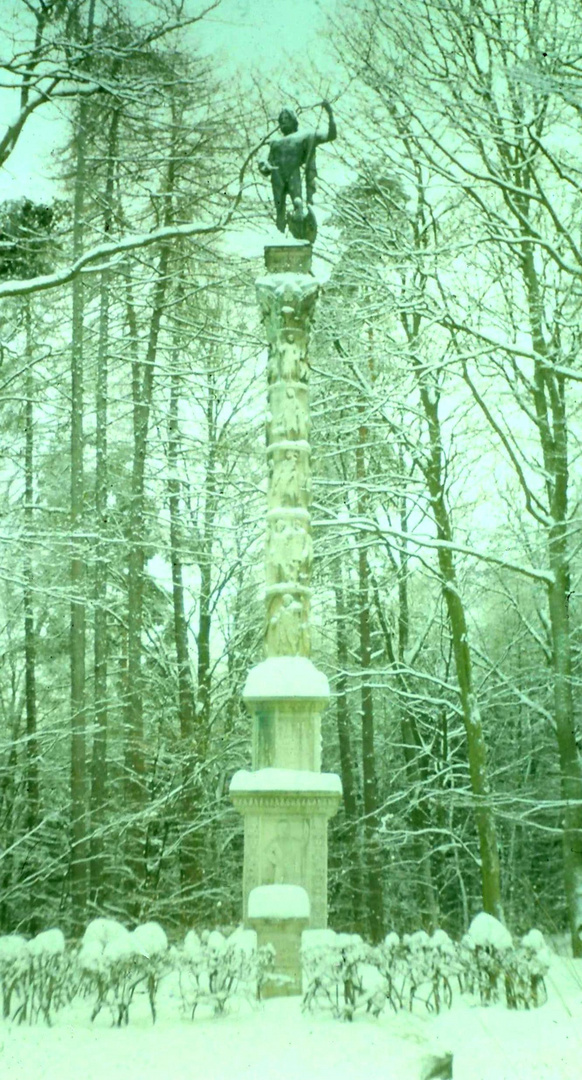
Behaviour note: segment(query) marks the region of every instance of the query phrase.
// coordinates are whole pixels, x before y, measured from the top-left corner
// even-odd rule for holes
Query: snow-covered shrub
[[[473,920],[467,933],[462,940],[462,956],[467,988],[478,993],[482,1004],[489,1004],[500,999],[504,982],[504,976],[509,958],[513,950],[513,943],[511,935],[501,922],[488,913],[480,912]]]
[[[50,1024],[52,1013],[71,1001],[74,991],[70,984],[71,976],[71,968],[70,957],[66,954],[64,934],[57,928],[40,933],[29,942],[27,947],[30,955],[29,974],[30,996],[29,1005],[31,1022],[41,1016]]]
[[[256,932],[240,927],[226,938],[220,931],[204,932],[201,939],[193,930],[187,933],[182,949],[176,955],[178,967],[180,991],[184,1007],[193,1018],[199,1005],[209,1005],[215,1014],[223,1014],[229,1001],[234,998],[250,1001],[260,999],[262,983],[273,962],[274,950],[269,946],[257,949]]]
[[[424,984],[430,982],[432,968],[430,954],[430,937],[423,929],[412,934],[403,936],[402,943],[404,958],[408,971],[408,1006],[411,1011],[418,989]]]
[[[539,1006],[546,1000],[544,977],[549,967],[550,954],[540,931],[534,929],[524,936],[516,947],[508,930],[491,915],[482,912],[476,916],[462,942],[462,960],[467,988],[479,993],[482,1005],[501,999],[503,993],[508,1008]]]
[[[550,966],[550,953],[540,930],[532,929],[522,939],[519,945],[508,953],[505,960],[505,988],[507,1005],[511,1008],[523,1008],[537,1007],[547,1001],[547,995],[544,978]]]
[[[369,1002],[376,988],[374,979],[367,981],[365,977],[373,957],[373,949],[357,935],[346,934],[323,930],[304,932],[301,953],[306,985],[302,1005],[303,1009],[318,1007],[330,1008],[334,1016],[352,1021],[355,1012],[361,1007],[370,1008]]]
[[[149,976],[153,974],[153,983],[148,984],[148,994],[154,988],[150,998],[153,1019],[155,1020],[155,992],[157,981],[154,974],[163,942],[167,943],[163,930],[155,924],[148,924],[131,933],[120,923],[113,919],[97,918],[88,925],[82,940],[78,961],[87,989],[95,994],[95,1002],[91,1017],[93,1021],[105,1005],[110,1009],[115,1023],[120,1026],[129,1022],[129,1008],[137,986],[141,983],[148,983]],[[144,950],[144,942],[155,944],[153,966],[148,955]]]
[[[14,954],[12,987],[8,991],[5,1007],[10,1011],[10,996],[15,990],[19,1001],[12,1018],[32,1023],[41,1017],[50,1025],[54,1012],[69,1002],[74,995],[71,958],[66,954],[64,934],[55,928],[40,933],[22,946],[23,939],[17,939],[17,944],[12,946]]]
[[[136,968],[142,972],[142,976],[147,992],[153,1023],[156,1019],[156,998],[160,980],[171,970],[171,963],[167,937],[162,927],[155,920],[137,926],[131,934],[136,961]]]
[[[409,960],[408,964],[410,985],[409,994],[409,1008],[411,1009],[415,998],[422,1000],[429,1012],[440,1013],[443,1006],[451,1008],[453,995],[451,980],[459,969],[456,947],[444,930],[436,929],[430,939],[424,931],[419,931],[416,935],[412,935],[408,942]]]
[[[444,1005],[450,1008],[452,1003],[452,977],[459,969],[456,947],[444,930],[437,929],[431,937],[422,929],[411,935],[403,935],[402,942],[394,932],[387,935],[383,944],[375,948],[373,958],[383,980],[381,989],[387,1001],[396,1012],[406,1005],[411,1011],[415,1000],[423,1002],[428,1011],[439,1013]],[[370,1009],[378,1016],[380,996],[378,991]]]
[[[7,1019],[10,1015],[13,995],[20,993],[21,997],[24,989],[29,965],[29,956],[26,939],[18,934],[0,936],[0,985],[2,993],[2,1003],[3,1017]]]
[[[386,935],[383,943],[375,947],[372,954],[372,958],[381,979],[381,983],[370,999],[369,1010],[377,1017],[388,1002],[396,1013],[402,1008],[406,996],[409,971],[405,956],[405,948],[402,944],[398,934],[393,931]]]

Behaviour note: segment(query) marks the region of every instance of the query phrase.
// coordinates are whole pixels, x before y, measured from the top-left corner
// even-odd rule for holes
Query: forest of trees
[[[582,955],[582,838],[580,530],[582,209],[582,9],[570,0],[352,0],[338,7],[325,48],[334,49],[338,138],[322,162],[319,252],[327,269],[311,343],[314,575],[312,660],[329,676],[333,698],[324,718],[324,768],[342,775],[344,805],[330,825],[330,923],[378,939],[389,929],[443,928],[458,935],[482,907],[522,932],[532,926],[570,936],[575,955]],[[243,824],[227,798],[230,776],[250,762],[250,724],[240,699],[246,673],[263,655],[262,559],[266,479],[264,458],[265,352],[253,285],[263,266],[228,242],[233,231],[268,223],[267,193],[255,157],[283,98],[296,104],[326,97],[319,73],[306,69],[290,85],[221,85],[210,60],[190,45],[207,13],[170,0],[132,22],[132,6],[92,0],[29,0],[13,53],[1,66],[19,107],[0,141],[1,162],[26,138],[30,117],[58,105],[65,119],[57,199],[15,198],[0,205],[0,435],[3,452],[0,611],[0,930],[34,931],[57,922],[73,934],[96,913],[175,926],[237,923],[240,910]]]

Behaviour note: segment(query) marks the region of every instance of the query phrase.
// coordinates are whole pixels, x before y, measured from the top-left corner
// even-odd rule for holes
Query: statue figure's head
[[[298,122],[296,114],[290,108],[285,108],[281,110],[278,119],[279,127],[283,134],[286,135],[296,132],[298,129]]]

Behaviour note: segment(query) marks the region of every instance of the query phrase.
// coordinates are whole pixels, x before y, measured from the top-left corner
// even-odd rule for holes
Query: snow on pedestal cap
[[[246,791],[254,792],[259,791],[310,792],[317,794],[326,793],[334,793],[341,797],[342,791],[341,780],[337,774],[311,772],[313,771],[275,768],[270,767],[254,771],[239,770],[233,775],[229,789],[231,793]]]
[[[318,670],[307,657],[271,657],[252,668],[248,673],[242,696],[245,701],[288,698],[306,698],[328,700],[330,695],[328,678]]]
[[[301,886],[280,884],[282,885],[267,885],[255,887],[249,894],[248,907],[248,917],[252,919],[266,918],[279,919],[291,918],[304,919],[310,918],[310,904],[309,897],[305,889]]]

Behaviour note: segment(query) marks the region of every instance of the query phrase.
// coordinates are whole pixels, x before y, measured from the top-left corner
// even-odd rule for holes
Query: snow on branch
[[[421,548],[427,548],[435,550],[446,549],[459,554],[463,554],[522,575],[531,580],[537,581],[547,585],[554,585],[555,579],[552,572],[537,569],[454,542],[424,537],[419,537],[392,527],[382,526],[368,519],[338,517],[334,520],[329,518],[319,521],[313,521],[313,525],[338,526],[344,528],[356,529],[360,532],[372,533],[383,539],[390,537],[412,543]]]
[[[26,279],[6,281],[0,284],[0,298],[25,295],[42,291],[67,284],[82,272],[93,273],[107,268],[111,265],[108,261],[126,252],[146,247],[156,243],[179,238],[186,238],[215,233],[227,223],[224,221],[208,225],[193,223],[176,226],[166,226],[147,233],[126,236],[118,241],[98,245],[90,249],[67,267],[54,273]]]

